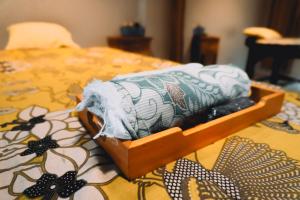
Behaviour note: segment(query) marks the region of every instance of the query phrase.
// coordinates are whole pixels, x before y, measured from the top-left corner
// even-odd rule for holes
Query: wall
[[[291,67],[288,69],[282,69],[282,73],[290,77],[294,78],[298,80],[300,80],[300,59],[296,59],[294,60],[293,61]]]
[[[190,44],[192,36],[192,31],[195,26],[200,25],[204,26],[208,34],[220,37],[220,45],[217,63],[229,64],[230,63],[237,65],[244,69],[248,50],[244,44],[245,38],[242,33],[244,28],[252,26],[262,25],[265,18],[263,10],[265,8],[264,1],[258,0],[250,0],[252,1],[244,0],[187,0],[186,2],[184,39],[185,45],[184,49],[185,55],[185,61],[188,61]]]
[[[146,35],[153,37],[152,48],[155,57],[169,58],[170,44],[170,5],[173,0],[68,0],[0,0],[0,49],[4,47],[7,41],[7,36],[6,27],[13,23],[28,21],[47,21],[59,23],[68,28],[72,33],[75,41],[84,47],[95,46],[102,46],[106,45],[106,36],[113,35],[119,34],[119,26],[126,21],[133,20],[139,21],[146,26]],[[188,61],[190,43],[193,29],[196,25],[200,24],[204,26],[208,34],[219,36],[221,40],[218,59],[218,63],[232,63],[244,68],[248,51],[244,44],[244,36],[241,32],[245,27],[264,24],[265,18],[267,0],[263,1],[259,0],[186,0],[186,10],[184,36],[184,47],[185,61]],[[299,62],[295,62],[294,66],[289,74],[300,77],[299,66]]]
[[[131,20],[136,17],[137,9],[136,5],[138,0],[127,0],[126,2],[122,0],[41,0],[0,0],[0,39],[5,35],[5,27],[12,23],[27,21],[46,21],[58,23],[64,26],[72,32],[75,41],[84,47],[89,46],[102,45],[106,44],[106,36],[109,35],[118,33],[118,26],[127,20]],[[1,48],[5,44],[3,40],[1,40]]]
[[[138,21],[147,27],[146,31],[146,35],[153,37],[152,45],[152,49],[154,54],[154,56],[158,56],[164,58],[169,58],[170,54],[171,42],[170,37],[171,31],[170,33],[171,20],[170,16],[171,8],[170,4],[172,3],[172,0],[139,0],[138,11]]]
[[[83,47],[96,46],[101,46],[106,45],[106,37],[109,35],[115,35],[119,34],[119,26],[127,21],[142,19],[147,25],[146,29],[146,34],[154,37],[152,48],[155,50],[154,56],[164,57],[167,58],[169,50],[168,44],[166,27],[168,22],[167,18],[168,12],[165,12],[169,6],[168,5],[169,0],[160,1],[158,0],[151,1],[143,0],[60,0],[0,0],[0,50],[4,47],[7,41],[7,36],[6,27],[13,23],[28,21],[47,21],[61,24],[71,31],[73,35],[73,39]],[[144,1],[146,8],[140,5]]]

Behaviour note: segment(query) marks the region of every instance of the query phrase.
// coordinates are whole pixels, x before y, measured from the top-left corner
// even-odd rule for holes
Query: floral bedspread
[[[104,48],[0,51],[0,127],[0,199],[28,199],[32,198],[49,199],[160,199],[300,199],[300,95],[295,93],[286,92],[285,101],[281,113],[271,118],[258,123],[169,164],[153,171],[140,178],[130,181],[125,179],[109,157],[89,136],[78,120],[76,113],[68,111],[75,106],[74,97],[86,83],[94,78],[108,80],[118,74],[164,68],[177,64],[169,61],[138,55],[103,47]]]

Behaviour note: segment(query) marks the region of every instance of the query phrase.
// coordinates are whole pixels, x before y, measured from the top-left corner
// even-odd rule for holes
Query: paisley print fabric
[[[74,96],[81,93],[81,88],[94,79],[109,80],[118,75],[119,79],[130,77],[121,74],[134,73],[158,69],[162,70],[179,64],[170,61],[138,55],[104,47],[82,49],[72,49],[22,50],[0,51],[0,187],[0,199],[10,200],[15,199],[23,200],[28,199],[87,199],[96,200],[103,199],[108,200],[125,199],[136,200],[197,199],[299,199],[299,193],[300,127],[298,122],[300,118],[297,114],[300,107],[300,95],[296,93],[285,92],[285,104],[281,113],[266,120],[255,124],[228,137],[207,146],[131,181],[125,179],[116,166],[102,148],[92,140],[78,119],[76,114],[68,111],[75,106]],[[182,92],[169,84],[168,88],[173,91],[172,98],[176,99],[179,108],[185,108],[181,100]],[[217,132],[222,135],[222,129]]]
[[[217,65],[204,67],[198,64],[190,64],[172,68],[167,71],[155,71],[146,73],[119,77],[109,82],[102,83],[95,81],[89,84],[84,90],[84,98],[82,102],[79,106],[81,110],[85,107],[95,114],[103,118],[109,128],[105,128],[102,134],[122,139],[137,139],[168,128],[176,126],[183,122],[185,118],[192,116],[201,112],[212,106],[216,105],[234,98],[246,96],[249,94],[250,81],[245,73],[241,70],[235,67],[221,65]],[[111,103],[115,100],[115,104]]]

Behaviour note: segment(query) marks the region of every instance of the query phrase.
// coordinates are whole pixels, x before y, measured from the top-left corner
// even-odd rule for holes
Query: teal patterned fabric
[[[95,106],[95,102],[91,106],[81,105],[81,107],[86,107],[92,112],[104,118],[107,126],[102,134],[123,139],[137,139],[162,130],[179,125],[186,118],[194,115],[210,107],[231,99],[248,95],[250,85],[250,81],[246,74],[241,70],[235,67],[222,65],[217,65],[204,67],[198,64],[190,64],[160,71],[145,72],[117,77],[108,83],[92,82],[84,91],[84,98],[89,100],[93,96],[93,101],[100,100],[96,103],[100,105],[101,109],[106,111],[99,112]],[[105,91],[96,86],[104,84],[109,85],[110,89],[109,95],[104,94]],[[110,98],[114,98],[118,105],[107,105]],[[113,106],[120,113],[109,114]],[[91,88],[98,93],[90,93]],[[117,129],[123,133],[119,133],[113,129]],[[119,128],[120,124],[123,128]]]

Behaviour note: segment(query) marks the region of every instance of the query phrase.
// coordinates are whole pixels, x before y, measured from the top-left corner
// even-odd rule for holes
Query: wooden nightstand
[[[151,50],[151,43],[152,39],[151,37],[131,36],[111,36],[107,38],[107,40],[109,47],[117,48],[120,49],[128,51],[142,54],[147,55],[152,55]]]
[[[198,62],[205,65],[214,64],[216,64],[218,51],[219,45],[219,38],[214,36],[200,35],[202,36],[198,36],[198,38],[193,38],[193,42],[197,43],[191,45],[195,45],[195,48],[190,50],[194,52],[191,52],[191,62]]]

